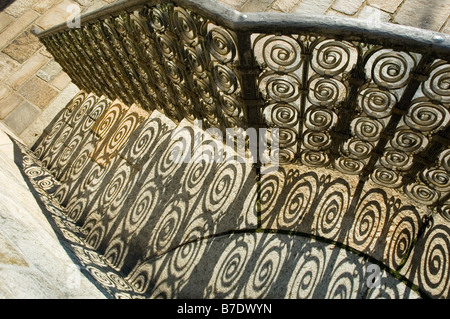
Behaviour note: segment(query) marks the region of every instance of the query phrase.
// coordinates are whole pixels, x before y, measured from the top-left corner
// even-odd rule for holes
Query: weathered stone
[[[324,14],[329,8],[333,2],[335,0],[322,0],[318,1],[314,0],[303,0],[297,4],[295,8],[293,8],[292,12],[300,14]]]
[[[94,0],[75,0],[80,6],[87,7],[94,3],[96,1]]]
[[[5,47],[2,52],[6,54],[12,58],[20,63],[24,62],[38,50],[42,45],[37,37],[32,34],[29,30],[25,30],[22,34],[12,41],[9,45]]]
[[[278,0],[273,3],[271,7],[275,10],[277,11],[286,12],[291,12],[292,9],[296,6],[299,1],[300,0]]]
[[[10,266],[12,265],[17,266],[23,266],[27,267],[28,265],[24,257],[14,246],[8,238],[1,233],[0,234],[0,239],[2,243],[2,245],[0,245],[0,264],[2,264]]]
[[[34,144],[39,137],[52,119],[54,119],[60,110],[64,108],[70,101],[79,91],[78,87],[72,83],[65,87],[65,88],[43,111],[20,135],[20,137],[26,145],[30,147]]]
[[[31,6],[38,0],[15,0],[14,2],[7,7],[5,11],[9,14],[17,18],[19,18],[26,10],[31,9]]]
[[[36,2],[32,7],[33,10],[41,14],[43,14],[49,10],[54,4],[61,2],[61,0],[40,0]]]
[[[361,10],[357,17],[357,18],[367,20],[372,24],[375,26],[379,23],[382,22],[388,22],[391,18],[390,14],[379,9],[369,6],[364,6]]]
[[[0,33],[9,25],[14,21],[13,17],[9,15],[5,12],[0,12]]]
[[[402,3],[405,0],[388,0],[390,1],[382,0],[368,0],[368,4],[374,7],[381,9],[390,13],[394,13]]]
[[[18,68],[19,64],[19,63],[8,56],[2,53],[0,53],[0,82],[2,82],[6,79],[7,79],[10,74],[16,69]]]
[[[28,100],[34,103],[42,109],[46,108],[49,103],[58,95],[58,91],[49,86],[46,82],[36,77],[33,77],[28,81],[20,88],[19,93],[23,96]]]
[[[54,6],[38,19],[35,23],[43,29],[47,29],[51,27],[67,21],[73,14],[72,9],[74,5],[78,5],[73,1],[68,0],[64,0],[61,2]]]
[[[32,10],[28,10],[18,19],[11,23],[8,27],[4,29],[2,33],[0,33],[0,49],[4,48],[6,45],[21,33],[31,25],[39,16],[37,13]]]
[[[18,68],[15,71],[6,81],[14,90],[17,90],[29,79],[47,62],[49,61],[49,58],[44,56],[38,52],[32,56],[23,64]]]
[[[1,87],[0,88],[1,92],[0,103],[0,119],[5,119],[8,114],[10,114],[23,100],[23,98],[15,92],[10,90],[3,86]]]
[[[62,68],[56,61],[52,60],[39,70],[36,74],[37,76],[47,82],[51,82],[53,80],[62,72]]]
[[[241,7],[240,11],[245,12],[262,12],[267,10],[273,2],[273,0],[249,0]]]
[[[223,3],[222,4],[231,8],[235,10],[240,10],[240,9],[244,3],[248,0],[230,0],[226,1],[222,0],[217,1],[221,3]],[[112,0],[108,0],[110,1]]]
[[[55,87],[60,90],[63,90],[71,81],[70,77],[65,72],[61,72],[52,80],[51,84]]]
[[[49,52],[48,51],[45,47],[46,46],[42,47],[39,51],[39,53],[43,55],[44,56],[48,57],[50,59],[54,58],[53,57],[51,53]]]
[[[100,0],[97,0],[95,1],[83,10],[82,11],[83,15],[85,13],[94,11],[99,9],[107,5],[108,5],[108,3],[104,1]]]
[[[35,118],[40,114],[40,110],[28,102],[24,101],[8,115],[4,121],[17,135],[23,132],[29,124],[31,124]]]
[[[448,18],[450,10],[450,2],[446,1],[441,1],[434,3],[431,5],[429,0],[411,0],[405,2],[400,8],[394,18],[394,22],[405,25],[437,31],[444,25]]]
[[[0,276],[0,296],[5,296],[9,298],[39,298],[105,298],[104,294],[82,273],[82,269],[75,263],[73,258],[59,240],[54,229],[48,220],[50,214],[43,208],[43,204],[34,197],[24,179],[22,170],[11,160],[9,156],[0,156],[0,216],[0,224],[2,242],[0,250],[7,256],[15,258],[14,262],[1,267]],[[7,244],[3,239],[8,238]]]
[[[364,0],[336,0],[332,7],[335,10],[344,13],[348,15],[355,15],[363,4]]]
[[[343,17],[347,18],[349,17],[345,14],[341,12],[333,10],[334,9],[329,9],[326,13],[327,16],[332,16]]]
[[[6,87],[2,85],[0,85],[0,101],[8,96],[10,90]]]

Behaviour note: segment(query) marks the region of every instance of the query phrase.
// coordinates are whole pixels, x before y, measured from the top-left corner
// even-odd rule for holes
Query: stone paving
[[[72,84],[70,79],[38,40],[31,32],[32,27],[42,30],[63,22],[72,17],[75,12],[73,8],[79,7],[82,13],[107,5],[116,0],[97,0],[93,1],[79,0],[15,0],[0,12],[0,120],[5,124],[27,144],[32,144],[49,122],[66,103],[78,92],[78,88]]]
[[[441,1],[431,0],[228,0],[218,0],[223,4],[231,7],[236,10],[247,12],[253,11],[276,12],[316,15],[328,15],[343,16],[364,19],[377,19],[382,22],[388,22],[422,28],[445,33],[450,33],[450,24],[449,20],[450,8],[450,1],[446,0]],[[419,15],[417,8],[421,9]]]
[[[51,119],[55,116],[62,106],[67,104],[79,90],[37,39],[30,31],[34,27],[42,30],[70,19],[76,12],[75,7],[82,13],[97,9],[116,1],[115,0],[16,0],[2,6],[0,13],[0,120],[16,133],[29,147],[33,144]],[[450,34],[449,14],[450,10],[450,0],[337,0],[217,0],[224,5],[243,12],[276,12],[300,14],[335,15],[408,25]]]

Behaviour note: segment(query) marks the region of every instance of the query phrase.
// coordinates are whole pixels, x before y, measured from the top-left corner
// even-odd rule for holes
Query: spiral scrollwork
[[[285,103],[280,103],[267,107],[265,111],[270,113],[270,122],[277,126],[281,128],[292,128],[297,125],[299,119],[298,116],[298,110],[292,105]]]
[[[177,46],[175,41],[176,40],[164,34],[158,34],[156,38],[156,41],[157,47],[160,53],[166,58],[170,60],[174,59],[177,55]]]
[[[194,77],[194,81],[193,83],[196,90],[198,94],[199,94],[203,101],[209,104],[213,103],[214,97],[212,89],[210,83],[208,79],[203,79],[196,77]]]
[[[275,159],[278,159],[279,164],[286,164],[293,163],[296,157],[294,150],[293,150],[289,148],[283,148],[285,149],[280,149],[275,152],[275,150],[271,150],[271,152],[274,152],[271,157]]]
[[[342,153],[346,154],[349,157],[353,159],[358,159],[363,160],[369,157],[370,157],[374,147],[372,143],[364,141],[358,138],[355,137],[345,142],[342,148]]]
[[[450,203],[448,202],[444,204],[439,208],[438,209],[440,216],[444,218],[445,220],[450,222]]]
[[[166,60],[164,63],[164,68],[166,72],[166,74],[170,79],[172,81],[175,83],[179,84],[183,82],[184,78],[182,70],[182,66],[175,62]]]
[[[192,13],[191,13],[184,9],[179,7],[175,7],[171,16],[172,20],[172,24],[174,25],[174,29],[180,34],[182,39],[188,44],[194,44],[197,38],[197,27],[195,22],[192,18]]]
[[[236,99],[229,95],[224,94],[220,94],[220,98],[221,106],[225,113],[229,116],[235,118],[242,118],[243,116],[242,111],[243,113],[243,108],[240,102]]]
[[[406,124],[411,128],[425,132],[436,132],[446,127],[449,123],[450,113],[447,108],[443,107],[442,105],[424,101],[417,101],[412,104],[409,109],[405,119]]]
[[[314,107],[310,107],[307,111],[305,117],[306,119],[305,124],[307,128],[313,131],[327,131],[332,129],[336,125],[337,121],[337,115],[334,111],[324,108]]]
[[[437,63],[433,70],[431,72],[428,80],[423,83],[422,88],[424,94],[432,100],[437,101],[443,103],[450,103],[450,64],[446,63]]]
[[[422,134],[418,132],[413,131],[407,127],[400,127],[396,132],[392,140],[391,141],[391,145],[396,149],[408,153],[415,154],[419,153],[428,145],[428,141],[427,137]]]
[[[198,259],[204,252],[206,248],[206,241],[193,241],[179,248],[175,251],[173,256],[170,260],[170,266],[169,270],[172,275],[179,279],[180,285],[184,285],[188,280],[194,268],[197,264]]]
[[[447,150],[442,151],[439,156],[439,162],[442,167],[448,172],[450,173],[450,149],[445,149]]]
[[[266,244],[256,260],[255,271],[251,272],[250,277],[244,289],[245,298],[253,297],[262,298],[266,297],[272,283],[275,282],[280,273],[284,259],[288,249],[287,245],[277,238],[273,238],[270,243]]]
[[[201,46],[189,47],[184,46],[184,54],[191,69],[192,70],[199,76],[204,76],[204,73],[206,69],[206,59],[203,51]]]
[[[385,248],[384,257],[390,267],[395,269],[401,266],[416,238],[419,230],[420,220],[417,212],[406,208],[403,208],[395,213],[390,220],[389,235],[388,245]]]
[[[307,131],[304,135],[303,140],[303,144],[307,149],[315,151],[319,151],[328,149],[331,145],[332,140],[330,134],[327,132],[321,132]]]
[[[222,28],[218,27],[212,27],[208,32],[206,36],[206,45],[209,51],[209,53],[219,61],[223,63],[227,63],[235,59],[236,53],[236,46],[232,36],[229,32]]]
[[[345,174],[353,175],[357,175],[360,174],[363,169],[365,165],[366,164],[362,161],[358,159],[353,158],[344,156],[345,157],[340,157],[335,160],[333,164],[336,169]]]
[[[419,281],[421,286],[427,290],[433,292],[433,296],[446,298],[450,287],[450,273],[449,268],[450,262],[448,253],[450,250],[450,241],[449,239],[450,231],[448,227],[444,225],[440,225],[432,228],[426,237],[426,241],[423,245],[423,252],[420,257]]]
[[[352,246],[361,251],[371,251],[376,244],[377,238],[379,238],[385,222],[385,215],[387,211],[386,202],[378,191],[369,191],[361,200],[358,205],[352,227],[353,231],[350,239]]]
[[[402,175],[390,169],[384,168],[386,167],[380,165],[380,166],[376,167],[372,173],[371,175],[371,179],[376,183],[382,186],[395,188],[400,186],[402,183]]]
[[[379,140],[381,133],[384,128],[382,123],[378,120],[366,117],[358,117],[351,122],[351,126],[352,134],[362,140],[368,142],[375,142]]]
[[[361,91],[359,98],[359,108],[369,116],[376,118],[384,118],[390,115],[394,106],[397,101],[396,96],[392,93],[386,90],[380,90],[376,88],[370,87]]]
[[[436,189],[442,192],[446,192],[450,191],[450,177],[449,173],[445,170],[441,168],[431,168],[423,171],[422,175],[425,182],[426,182],[431,186]]]
[[[322,151],[315,151],[307,150],[302,152],[301,157],[301,162],[305,165],[311,166],[314,167],[324,167],[326,166],[331,162],[327,153]]]
[[[313,60],[311,64],[312,68],[320,75],[334,76],[350,70],[355,60],[357,53],[355,49],[351,44],[330,39],[328,40],[320,41],[315,47],[313,53]]]
[[[263,78],[260,82],[260,86],[262,90],[266,95],[266,98],[271,99],[277,102],[283,102],[287,103],[295,101],[299,97],[300,93],[300,81],[294,75],[290,75],[286,74],[280,75],[269,74]]]
[[[404,152],[393,149],[387,149],[384,153],[382,157],[380,158],[380,162],[384,167],[400,171],[408,171],[412,167],[413,163],[413,156],[410,155]]]
[[[327,259],[327,255],[325,250],[318,247],[311,247],[302,254],[294,270],[289,282],[289,287],[293,287],[290,291],[289,298],[299,299],[302,298],[314,298],[315,293],[317,293],[317,287],[322,278],[326,266],[325,262]]]
[[[213,74],[214,80],[219,89],[228,94],[231,94],[235,92],[238,87],[238,81],[236,76],[232,70],[224,65],[216,64],[213,69]]]
[[[265,64],[273,71],[288,73],[292,72],[296,70],[301,66],[302,61],[302,50],[300,44],[294,38],[287,36],[272,36],[264,42],[262,50],[263,50],[263,56]]]
[[[316,77],[311,80],[310,85],[310,90],[308,96],[309,101],[313,104],[317,106],[330,107],[336,106],[343,101],[346,97],[347,93],[347,89],[343,82],[333,78],[324,78]]]
[[[390,89],[398,89],[404,87],[410,79],[410,72],[415,67],[416,63],[412,56],[404,52],[396,52],[385,49],[376,52],[372,67],[372,78],[378,86]]]
[[[204,203],[205,207],[208,207],[211,211],[218,212],[227,207],[229,202],[233,200],[236,195],[237,194],[233,194],[233,190],[240,186],[239,184],[240,182],[238,178],[242,172],[242,167],[228,164],[220,167],[205,195],[204,199]]]
[[[439,193],[435,190],[420,182],[414,182],[416,183],[409,184],[404,187],[404,190],[407,195],[414,200],[421,203],[428,205],[430,205],[437,201],[439,197]]]
[[[138,233],[145,224],[151,215],[155,208],[158,200],[161,195],[159,189],[151,185],[145,185],[140,191],[133,203],[133,205],[129,211],[125,219],[125,227],[130,234]]]
[[[350,190],[348,185],[340,182],[339,179],[327,184],[321,195],[320,200],[317,206],[314,218],[314,232],[320,236],[331,239],[335,238],[340,231],[343,220],[343,217],[348,208],[350,195]]]
[[[256,245],[256,236],[247,235],[245,236],[233,241],[224,249],[217,262],[218,267],[214,267],[214,272],[208,285],[204,292],[210,292],[214,295],[207,297],[235,297],[238,283],[244,275],[246,267],[251,257]]]
[[[169,24],[169,18],[166,12],[165,12],[157,7],[153,7],[149,10],[148,15],[148,22],[150,27],[158,32],[163,33],[168,28]]]
[[[179,228],[181,227],[183,218],[183,212],[185,212],[188,206],[188,204],[186,200],[178,197],[169,203],[166,208],[161,215],[155,226],[154,231],[152,234],[151,243],[152,252],[158,254],[166,251],[173,245],[176,240],[175,236],[179,233]]]

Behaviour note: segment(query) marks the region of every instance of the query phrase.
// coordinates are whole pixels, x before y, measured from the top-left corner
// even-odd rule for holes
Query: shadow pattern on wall
[[[366,181],[322,168],[313,171],[301,166],[284,166],[275,172],[263,175],[250,163],[238,159],[233,151],[187,121],[176,124],[157,111],[147,113],[138,108],[81,91],[54,120],[33,148],[34,153],[62,185],[52,184],[47,187],[47,194],[64,207],[64,212],[80,229],[77,236],[94,250],[138,292],[151,297],[256,298],[311,298],[315,297],[378,298],[449,297],[450,286],[449,269],[450,229],[438,214],[430,217],[423,207],[412,205],[407,196]],[[368,268],[372,263],[382,268],[382,288],[373,289],[368,286]],[[177,160],[176,154],[184,153],[190,149],[191,159],[186,162]]]

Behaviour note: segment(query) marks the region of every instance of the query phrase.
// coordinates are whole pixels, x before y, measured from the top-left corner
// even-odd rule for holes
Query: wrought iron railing
[[[385,187],[402,189],[413,199],[438,211],[446,218],[450,216],[450,37],[439,33],[391,24],[374,25],[367,21],[323,16],[290,15],[270,13],[239,13],[212,1],[177,0],[168,2],[133,0],[122,1],[82,16],[80,29],[62,24],[38,34],[40,39],[78,87],[86,91],[120,100],[129,105],[135,103],[147,110],[159,109],[175,121],[201,119],[205,126],[222,129],[255,127],[280,128],[280,163],[297,163],[314,167],[331,167],[343,173],[368,178]]]

